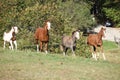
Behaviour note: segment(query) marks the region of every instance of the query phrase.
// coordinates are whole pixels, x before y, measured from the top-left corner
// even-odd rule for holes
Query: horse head
[[[77,39],[81,38],[79,36],[79,34],[80,30],[77,30],[72,32],[72,36],[76,38]]]
[[[14,31],[17,35],[18,31],[18,27],[16,26],[11,28],[13,29],[13,33]]]
[[[105,37],[106,28],[104,27],[102,27],[100,33],[101,31],[101,36]]]
[[[50,30],[51,26],[51,24],[49,20],[48,20],[46,21],[45,22],[45,27],[48,29],[46,30]]]

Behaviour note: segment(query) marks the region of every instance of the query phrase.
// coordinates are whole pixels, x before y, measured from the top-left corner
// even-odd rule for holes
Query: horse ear
[[[102,27],[101,29],[106,30],[106,27]]]
[[[73,31],[72,34],[73,35],[76,31]]]
[[[50,22],[50,20],[46,20],[45,23],[48,22]]]
[[[78,29],[78,32],[80,32],[80,29]]]
[[[80,32],[80,29],[77,29],[79,30],[75,30],[78,32]]]

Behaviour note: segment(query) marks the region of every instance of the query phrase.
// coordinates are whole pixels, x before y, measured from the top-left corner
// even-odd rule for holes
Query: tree
[[[104,11],[107,18],[108,19],[112,20],[116,27],[120,27],[120,9],[119,4],[120,6],[120,1],[116,0],[110,1],[112,0],[107,1],[109,0],[106,0],[106,1],[103,6],[103,11]]]
[[[104,24],[105,22],[105,21],[109,20],[113,22],[115,27],[120,27],[120,9],[119,4],[120,6],[120,1],[118,0],[88,0],[92,2],[92,4],[90,4],[94,7],[91,8],[92,14],[94,14],[97,19],[98,23]]]
[[[92,17],[89,10],[91,7],[92,6],[85,1],[83,0],[82,1],[76,0],[49,0],[51,1],[45,0],[10,0],[6,0],[1,2],[3,3],[1,4],[5,5],[5,7],[1,6],[2,11],[0,17],[4,18],[3,19],[3,20],[0,24],[2,24],[4,31],[8,25],[9,27],[14,26],[18,26],[20,30],[17,36],[20,36],[16,39],[18,39],[18,44],[19,42],[18,48],[22,49],[28,46],[34,45],[34,32],[37,27],[42,27],[45,20],[50,20],[52,24],[52,28],[50,32],[50,44],[49,42],[50,51],[59,53],[59,47],[61,40],[61,36],[64,34],[71,35],[72,31],[77,30],[75,29],[80,29],[89,27],[93,27],[94,23],[92,20]],[[78,44],[79,49],[84,50],[87,47],[84,47],[84,49],[79,45]],[[78,42],[82,44],[80,45],[86,45],[84,44],[84,40]],[[79,54],[79,50],[77,51]],[[6,10],[2,9],[5,8]],[[8,16],[5,16],[6,15]]]

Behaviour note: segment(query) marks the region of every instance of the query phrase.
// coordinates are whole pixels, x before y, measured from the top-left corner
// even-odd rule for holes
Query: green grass
[[[106,53],[107,60],[105,62],[101,57],[98,61],[92,60],[94,59],[85,58],[78,56],[74,57],[70,55],[71,56],[64,56],[61,54],[48,54],[46,55],[43,53],[32,52],[28,50],[24,51],[14,50],[16,51],[10,51],[9,49],[3,50],[4,49],[0,48],[0,80],[119,80],[120,78],[120,50],[117,48],[111,49],[113,48],[111,48],[108,49],[109,46],[104,46],[105,48],[109,50],[110,49],[110,51]],[[109,42],[110,44],[112,43],[110,42]],[[105,43],[106,45],[106,42]]]
[[[117,44],[115,42],[107,41],[103,41],[104,50],[108,51],[111,50],[118,48]]]

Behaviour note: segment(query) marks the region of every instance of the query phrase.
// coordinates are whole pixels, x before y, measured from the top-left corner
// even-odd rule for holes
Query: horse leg
[[[45,42],[45,52],[47,55],[48,51],[47,53],[48,48],[48,44],[49,43]]]
[[[64,48],[63,55],[65,56],[68,49],[67,47],[62,47]]]
[[[43,44],[40,40],[40,50],[42,53],[42,48]]]
[[[97,46],[93,46],[94,48],[94,57],[96,61],[97,59],[97,55],[96,57],[97,50]]]
[[[17,44],[16,40],[13,42],[15,46],[16,51],[17,49]]]
[[[71,47],[71,48],[73,55],[74,56],[75,56],[75,52],[74,54],[75,48]]]
[[[101,52],[104,60],[106,60],[106,58],[103,51],[103,46],[100,46]]]
[[[13,46],[12,41],[11,39],[9,48],[13,50]]]
[[[38,39],[36,39],[36,42],[37,46],[36,44],[37,50],[37,52],[39,52],[39,48]]]
[[[100,54],[100,50],[97,45],[96,50],[96,56],[98,59]]]
[[[93,49],[94,47],[89,45],[89,49],[92,54],[92,58],[94,58],[94,50]]]
[[[90,46],[90,51],[92,53],[92,58],[96,58],[94,57],[94,49],[92,49],[92,46]],[[94,48],[94,47],[93,47]]]
[[[37,43],[36,47],[37,45],[37,52],[39,52],[39,45]]]

